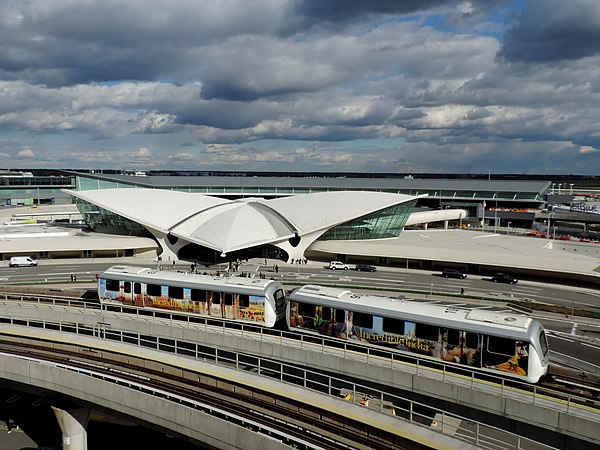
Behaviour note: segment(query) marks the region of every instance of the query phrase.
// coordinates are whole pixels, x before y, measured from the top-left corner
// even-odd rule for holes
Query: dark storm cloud
[[[530,1],[520,16],[513,16],[526,0],[382,0],[169,0],[0,0],[0,131],[11,139],[0,139],[0,155],[8,166],[28,155],[41,167],[99,164],[121,166],[134,163],[142,169],[178,167],[276,170],[283,164],[298,164],[299,170],[319,169],[330,163],[340,170],[375,172],[414,168],[420,171],[466,170],[539,170],[541,160],[555,171],[593,171],[600,154],[597,119],[600,115],[599,55],[595,56],[597,0],[560,3],[556,0]],[[569,57],[567,64],[528,64],[540,60],[555,61]],[[564,43],[576,42],[582,59]],[[525,61],[517,64],[501,64],[498,55],[509,61]]]
[[[294,4],[292,9],[295,14],[315,22],[334,22],[339,23],[350,22],[358,20],[365,20],[366,16],[393,14],[406,14],[424,10],[434,8],[440,5],[457,3],[457,0],[432,0],[428,1],[418,0],[405,0],[399,1],[385,0],[298,0]]]
[[[159,78],[186,78],[197,71],[198,49],[241,34],[267,33],[272,23],[278,21],[279,11],[276,7],[253,15],[254,7],[262,8],[270,5],[270,0],[258,0],[258,6],[249,2],[223,4],[208,2],[201,7],[193,0],[173,0],[167,3],[154,0],[134,2],[112,0],[89,2],[47,0],[43,2],[20,2],[0,4],[0,78],[10,80],[20,80],[52,86],[61,86],[80,83],[126,80],[155,80]]]
[[[600,54],[600,1],[596,0],[530,0],[518,18],[514,26],[508,29],[504,38],[504,43],[498,55],[501,59],[510,61],[527,62],[550,62],[564,60],[574,60]]]

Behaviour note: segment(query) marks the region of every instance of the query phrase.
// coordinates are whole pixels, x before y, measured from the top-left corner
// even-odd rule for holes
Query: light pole
[[[497,198],[498,194],[497,191],[494,195],[495,199],[495,205],[494,224],[494,233],[497,233],[497,217],[498,203]]]
[[[508,225],[508,229],[507,234],[510,235],[510,229],[511,223],[509,220]]]
[[[484,200],[482,204],[482,231],[484,231],[485,223],[485,215],[486,201]]]

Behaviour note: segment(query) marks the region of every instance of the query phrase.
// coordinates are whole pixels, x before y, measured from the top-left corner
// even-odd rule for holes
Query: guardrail
[[[345,357],[361,355],[365,363],[380,366],[386,366],[416,375],[433,376],[435,373],[442,382],[456,383],[458,377],[471,389],[489,392],[493,382],[496,386],[496,392],[500,397],[515,398],[515,389],[520,390],[519,401],[529,401],[530,404],[539,405],[576,415],[580,412],[580,406],[585,405],[586,411],[591,408],[597,410],[600,417],[600,403],[585,397],[563,392],[550,388],[501,377],[493,374],[477,372],[466,367],[451,365],[442,361],[432,360],[384,348],[322,336],[261,327],[260,326],[176,312],[160,311],[123,305],[101,305],[96,302],[87,302],[66,297],[36,296],[2,293],[0,298],[16,300],[24,304],[34,304],[60,306],[82,310],[99,311],[152,322],[167,322],[171,325],[201,327],[204,331],[230,335],[231,330],[239,331],[240,337],[264,341],[276,339],[281,346],[297,340],[301,349],[323,353],[336,349]],[[548,397],[560,399],[554,404],[547,402]]]
[[[266,376],[329,396],[342,398],[350,403],[417,424],[454,437],[468,443],[496,449],[550,449],[554,448],[510,432],[432,407],[428,405],[379,390],[369,386],[294,365],[281,362],[258,356],[244,354],[202,345],[198,343],[157,336],[150,336],[123,330],[110,329],[100,324],[96,326],[70,322],[56,322],[18,318],[2,318],[1,322],[53,331],[57,331],[139,346],[144,348],[213,363],[246,372],[251,371],[259,375]],[[254,336],[260,336],[266,340],[273,336],[254,332]],[[221,328],[205,323],[207,331]],[[249,332],[247,329],[244,337],[248,337]]]

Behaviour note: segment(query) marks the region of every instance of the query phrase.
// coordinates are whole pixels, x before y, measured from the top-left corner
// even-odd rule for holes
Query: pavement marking
[[[580,344],[597,350],[598,348],[599,350],[600,346],[586,343],[581,342],[583,343]]]
[[[578,358],[573,357],[573,356],[554,351],[551,351],[551,353],[565,357],[569,359],[570,360],[574,360],[585,364],[586,365],[596,367],[600,370],[600,366],[599,366],[588,361],[582,360]]]
[[[575,341],[571,339],[563,338],[565,337],[560,337],[556,335],[548,335],[548,337],[551,337],[557,339],[566,341],[570,343],[574,343]]]

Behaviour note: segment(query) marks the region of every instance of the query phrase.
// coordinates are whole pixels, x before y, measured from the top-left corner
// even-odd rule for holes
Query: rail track
[[[209,378],[206,374],[182,369],[176,366],[160,363],[148,367],[145,360],[104,350],[97,351],[74,344],[57,346],[53,343],[41,340],[0,335],[0,351],[13,355],[41,360],[64,367],[71,367],[96,376],[100,374],[127,380],[138,385],[142,384],[155,394],[189,400],[189,405],[203,413],[226,417],[229,422],[233,421],[246,428],[271,435],[294,448],[335,450],[342,449],[418,449],[427,447],[408,441],[402,437],[356,421],[331,411],[327,411],[286,398],[279,398],[270,393],[263,393],[248,385],[241,386],[224,379]]]

